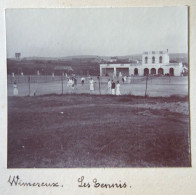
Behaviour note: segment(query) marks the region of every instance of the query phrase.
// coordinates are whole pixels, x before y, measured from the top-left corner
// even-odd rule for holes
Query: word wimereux
[[[12,186],[19,186],[26,187],[24,186],[35,187],[62,187],[64,186],[60,186],[58,182],[46,183],[48,182],[24,182],[18,177],[20,176],[10,176],[8,180],[8,183]]]

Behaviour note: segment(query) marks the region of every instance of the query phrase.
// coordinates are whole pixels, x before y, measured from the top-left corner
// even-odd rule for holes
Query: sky
[[[188,49],[188,12],[187,7],[182,7],[131,8],[77,8],[73,9],[69,8],[61,9],[6,9],[6,34],[7,58],[15,57],[15,52],[20,52],[22,57],[62,57],[78,55],[118,56],[139,54],[145,51],[164,50],[168,49],[170,53],[187,53]]]

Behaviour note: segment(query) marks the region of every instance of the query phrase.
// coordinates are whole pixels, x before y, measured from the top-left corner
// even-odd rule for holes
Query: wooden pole
[[[99,93],[101,96],[100,84],[100,76],[98,77],[99,81]]]
[[[62,95],[63,93],[63,74],[62,76]]]
[[[29,90],[29,97],[30,95],[30,74],[28,77]]]

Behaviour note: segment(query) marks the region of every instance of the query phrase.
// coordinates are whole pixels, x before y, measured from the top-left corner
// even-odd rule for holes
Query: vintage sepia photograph
[[[7,159],[7,168],[101,168],[172,167],[191,167],[190,128],[189,97],[189,70],[188,47],[188,9],[185,5],[181,7],[151,7],[105,8],[23,9],[5,9],[7,61],[7,98],[8,102]]]

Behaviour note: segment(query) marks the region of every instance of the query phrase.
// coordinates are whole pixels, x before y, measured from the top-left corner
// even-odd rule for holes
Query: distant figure
[[[120,71],[119,76],[120,77],[122,77],[122,73]]]
[[[119,81],[117,81],[116,90],[116,95],[121,95],[120,90],[120,85]]]
[[[126,82],[127,78],[128,77],[124,76],[124,82]]]
[[[92,78],[90,80],[90,92],[94,92],[94,82]]]
[[[72,76],[71,81],[72,90],[74,90],[75,85],[74,78]]]
[[[124,85],[124,77],[122,77],[122,81]]]
[[[68,80],[67,86],[70,87],[71,87],[73,83],[72,84],[72,79],[70,77]]]
[[[112,86],[111,87],[112,91],[112,95],[115,95],[115,83],[112,79]]]
[[[111,88],[112,84],[110,79],[108,79],[108,93],[111,94]]]
[[[21,72],[21,76],[25,75],[23,73],[23,72]]]
[[[16,96],[18,95],[18,90],[16,82],[16,80],[13,85],[13,95]]]
[[[83,76],[81,79],[82,86],[83,84],[84,86],[84,80],[85,80]]]
[[[14,73],[12,73],[12,77],[15,77]]]

